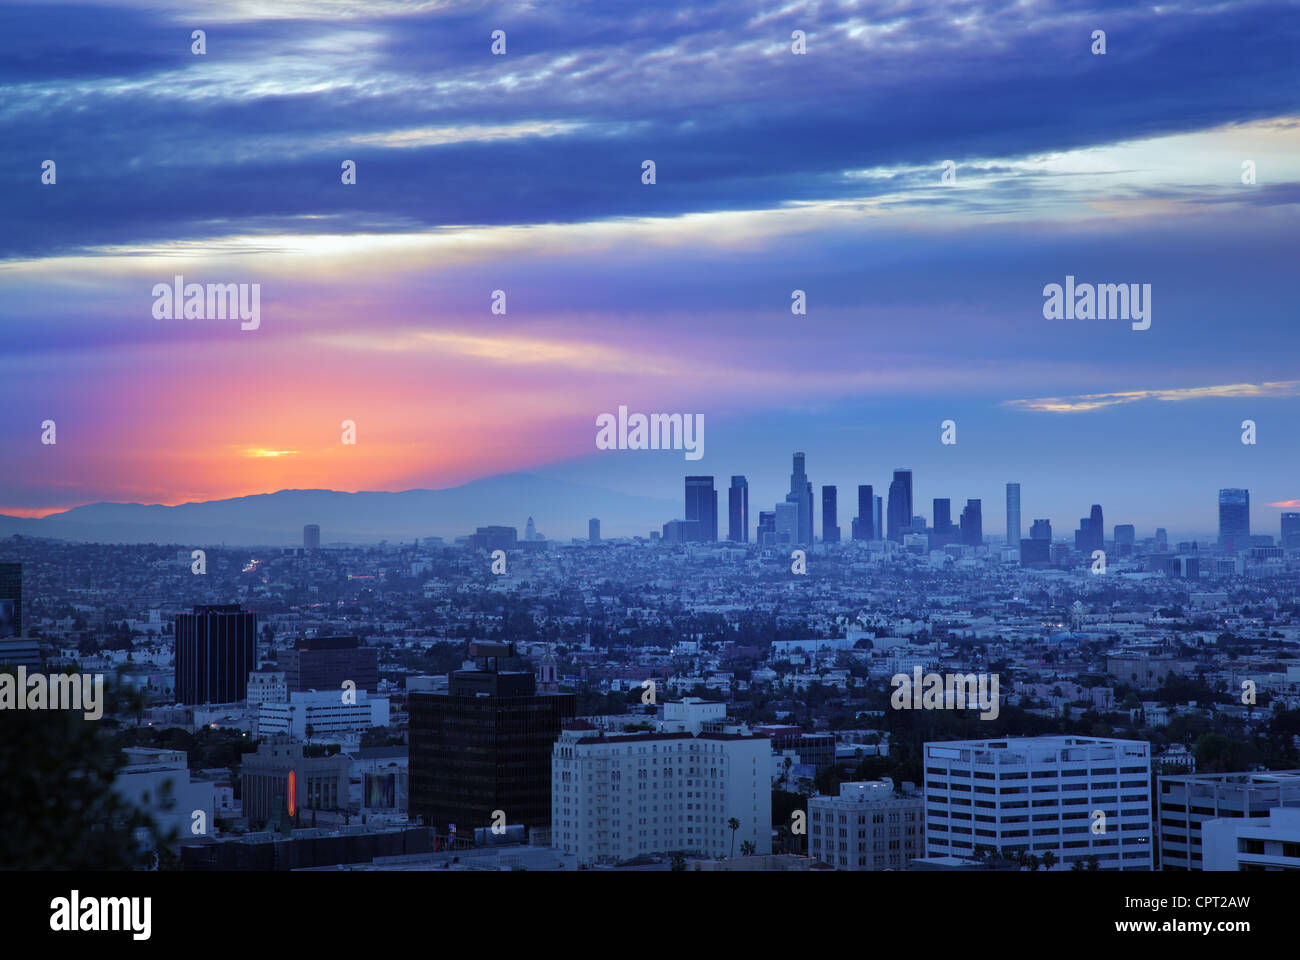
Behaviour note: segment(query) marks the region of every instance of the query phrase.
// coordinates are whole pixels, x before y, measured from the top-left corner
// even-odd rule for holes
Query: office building
[[[770,546],[775,544],[775,511],[760,511],[758,524],[756,530],[756,542],[761,546]]]
[[[699,533],[700,527],[699,521],[675,519],[664,524],[662,530],[662,542],[676,544],[699,541],[701,538]]]
[[[1204,863],[1203,825],[1212,820],[1233,820],[1257,822],[1267,817],[1270,810],[1281,806],[1300,807],[1300,770],[1265,772],[1160,776],[1158,785],[1159,865],[1161,870],[1182,871],[1208,869]]]
[[[256,613],[242,610],[238,604],[226,605],[199,605],[190,613],[178,613],[175,619],[175,688],[177,700],[186,705],[233,702],[245,699],[249,674],[256,666]]]
[[[589,519],[588,530],[588,541],[592,544],[598,544],[601,542],[600,529],[600,520],[596,518]]]
[[[1269,810],[1267,820],[1248,820],[1218,819],[1203,823],[1204,871],[1300,872],[1300,808],[1273,807]]]
[[[843,871],[907,870],[912,859],[923,855],[924,802],[922,795],[906,783],[902,795],[895,792],[893,781],[887,778],[877,781],[841,782],[837,796],[813,796],[807,802],[809,855]]]
[[[466,537],[466,544],[469,549],[492,551],[499,549],[504,550],[514,550],[518,541],[517,528],[499,525],[491,525],[476,528],[476,532]]]
[[[686,476],[685,481],[685,520],[698,522],[697,540],[712,542],[717,540],[717,497],[713,476]]]
[[[360,689],[346,700],[338,691],[290,692],[287,701],[262,703],[259,707],[254,735],[258,737],[285,735],[318,743],[341,743],[360,740],[361,734],[373,727],[387,727],[389,722],[389,701],[387,697],[371,698],[365,690]]]
[[[408,698],[410,759],[410,814],[435,827],[439,833],[472,836],[474,829],[493,825],[493,811],[504,810],[508,823],[544,832],[551,821],[551,753],[564,721],[575,716],[575,696],[571,693],[538,693],[534,673],[498,670],[499,659],[513,655],[513,644],[472,644],[470,654],[487,662],[484,668],[452,672],[447,693],[412,692]]]
[[[243,815],[255,826],[288,822],[300,823],[305,813],[309,820],[311,811],[336,811],[348,808],[351,759],[342,753],[327,757],[305,757],[302,743],[283,736],[265,738],[259,744],[256,753],[244,754],[241,759],[241,799]],[[293,787],[293,802],[290,810],[289,795],[291,782]]]
[[[281,703],[289,701],[289,690],[285,672],[269,666],[264,666],[250,673],[246,690],[246,701],[249,706],[254,706],[268,702]]]
[[[953,527],[951,519],[951,503],[949,498],[935,498],[932,502],[933,522],[932,526],[931,547],[935,549],[940,548],[952,541],[953,537]]]
[[[304,549],[309,551],[318,550],[320,545],[320,529],[319,525],[313,524],[306,524],[303,529],[303,545]]]
[[[40,641],[37,637],[15,637],[0,639],[0,667],[25,667],[30,671],[39,671],[43,669],[43,660]]]
[[[874,497],[874,512],[873,523],[874,539],[880,540],[884,538],[885,525],[884,527],[883,498],[878,495]]]
[[[362,644],[357,636],[309,637],[292,639],[279,657],[279,666],[284,670],[289,692],[298,692],[314,690],[336,692],[341,690],[345,681],[351,681],[360,690],[374,691],[378,689],[377,649]]]
[[[1035,519],[1031,526],[1030,539],[1046,541],[1050,543],[1052,537],[1051,522],[1047,519]]]
[[[1104,549],[1104,525],[1101,505],[1093,504],[1089,518],[1081,518],[1079,528],[1075,534],[1076,550],[1090,555],[1094,551]]]
[[[887,528],[886,534],[887,538],[901,543],[903,535],[910,526],[913,513],[912,471],[903,469],[895,470],[889,489]]]
[[[1285,549],[1293,549],[1300,548],[1300,513],[1292,512],[1283,512],[1281,516],[1281,523],[1280,546]]]
[[[1052,853],[1060,867],[1068,868],[1095,855],[1102,869],[1151,870],[1153,858],[1149,743],[1138,741],[1067,736],[1042,736],[983,740],[929,742],[924,745],[926,820],[925,835],[926,855],[970,857],[979,846],[1004,855]],[[1093,833],[1093,824],[1102,822],[1093,811],[1103,811],[1105,833]]]
[[[980,499],[968,499],[967,504],[962,513],[960,522],[961,526],[961,539],[963,544],[976,547],[982,545],[983,541],[982,524],[982,503]]]
[[[837,487],[833,485],[824,485],[822,501],[823,515],[823,543],[840,543],[840,530],[837,520]]]
[[[853,539],[867,541],[877,539],[878,535],[874,525],[874,498],[872,485],[858,485],[857,516],[855,520]]]
[[[1250,545],[1250,510],[1248,489],[1228,488],[1219,490],[1219,528],[1218,545],[1221,551],[1232,553],[1247,549]]]
[[[731,484],[729,490],[729,516],[728,539],[734,542],[749,542],[748,527],[749,516],[748,503],[748,486],[747,479],[742,475],[733,475],[731,479]]]
[[[1136,543],[1136,537],[1135,526],[1132,524],[1121,524],[1114,527],[1114,541],[1117,547],[1122,546],[1134,547]]]
[[[0,638],[23,637],[22,574],[22,563],[0,563]]]
[[[641,855],[682,851],[700,857],[729,857],[751,848],[759,856],[771,854],[771,747],[768,738],[752,734],[737,724],[733,732],[601,734],[588,723],[579,722],[564,731],[554,745],[550,785],[552,846],[564,853],[576,855],[579,864],[615,863]],[[733,817],[740,826],[734,831],[728,826]]]
[[[1006,544],[1010,547],[1019,548],[1021,537],[1020,493],[1020,483],[1006,483]]]
[[[813,543],[813,495],[812,486],[807,478],[805,468],[805,454],[797,451],[793,456],[793,468],[791,476],[791,489],[785,500],[797,507],[796,520],[796,530],[793,544],[806,545]]]
[[[797,504],[787,501],[774,505],[774,530],[773,545],[783,547],[795,546],[799,543],[798,536],[798,517],[799,509]]]

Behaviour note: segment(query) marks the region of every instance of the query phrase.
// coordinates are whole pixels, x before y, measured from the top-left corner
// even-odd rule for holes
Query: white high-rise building
[[[1150,789],[1150,745],[1142,741],[1064,736],[1036,737],[925,743],[926,856],[971,856],[979,846],[1005,854],[1052,852],[1059,867],[1070,868],[1076,862],[1096,856],[1102,869],[1152,870],[1154,847]]]
[[[922,855],[924,810],[923,796],[909,784],[904,784],[904,794],[895,794],[893,780],[886,778],[878,781],[845,782],[840,784],[838,796],[816,796],[808,800],[809,853],[823,862],[845,871],[906,870],[912,859]]]
[[[589,724],[579,722],[562,732],[553,749],[551,843],[560,852],[576,855],[579,864],[622,861],[639,855],[683,851],[689,856],[708,857],[740,855],[748,842],[758,855],[771,854],[771,740],[747,733],[670,733],[601,735]],[[728,824],[733,818],[739,825],[734,832]]]
[[[1204,862],[1205,871],[1277,871],[1300,872],[1300,808],[1274,807],[1268,810],[1268,820],[1253,818],[1214,819],[1202,823]]]
[[[1203,827],[1208,820],[1238,818],[1253,820],[1266,817],[1271,809],[1284,806],[1300,806],[1300,770],[1207,774],[1169,775],[1159,777],[1159,868],[1168,871],[1212,869],[1202,863]]]

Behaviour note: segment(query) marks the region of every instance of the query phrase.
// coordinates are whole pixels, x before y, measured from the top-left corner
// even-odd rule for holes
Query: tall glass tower
[[[796,505],[797,513],[796,542],[800,544],[811,544],[813,540],[813,491],[805,470],[805,454],[797,451],[793,456],[793,471],[791,475],[791,489],[785,500]]]
[[[698,521],[698,539],[705,541],[716,541],[718,537],[717,514],[717,496],[714,486],[714,476],[686,476],[685,481],[685,519]]]
[[[748,485],[746,477],[742,475],[732,475],[729,491],[729,517],[728,540],[736,542],[748,542]]]
[[[1227,552],[1234,553],[1249,547],[1249,493],[1247,489],[1233,488],[1219,490],[1219,548]]]
[[[1020,493],[1020,483],[1006,483],[1006,542],[1008,546],[1018,550],[1021,537]]]
[[[889,489],[887,528],[887,538],[901,542],[903,531],[911,526],[913,511],[912,470],[900,469],[894,471],[894,476]]]

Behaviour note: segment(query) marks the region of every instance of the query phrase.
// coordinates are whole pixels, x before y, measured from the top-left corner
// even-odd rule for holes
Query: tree
[[[1050,871],[1057,864],[1058,859],[1054,853],[1049,850],[1042,855],[1042,863],[1045,869]]]
[[[732,832],[731,854],[734,857],[735,842],[736,834],[740,826],[740,821],[736,818],[733,817],[728,820],[728,826]]]
[[[756,844],[752,841],[747,840],[742,842],[741,847],[741,852],[743,857],[753,856],[756,852]]]
[[[686,871],[686,863],[684,855],[680,852],[674,852],[671,857],[671,871]]]
[[[5,711],[0,745],[0,810],[4,810],[4,828],[0,832],[0,863],[8,870],[122,870],[147,869],[155,863],[154,850],[136,838],[144,833],[155,847],[174,841],[175,836],[161,836],[151,818],[127,803],[112,788],[126,759],[108,733],[112,715],[129,709],[129,698],[139,696],[105,688],[102,720],[86,720],[82,712],[65,710]]]

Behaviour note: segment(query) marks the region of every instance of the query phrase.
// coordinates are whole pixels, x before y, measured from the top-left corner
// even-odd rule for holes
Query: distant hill
[[[681,505],[675,501],[628,495],[602,488],[522,474],[504,474],[445,489],[350,493],[328,490],[283,490],[274,493],[170,506],[106,502],[86,505],[36,520],[0,515],[0,538],[16,534],[82,542],[259,545],[301,545],[303,524],[320,524],[322,543],[394,541],[430,536],[454,537],[472,533],[476,527],[496,524],[517,527],[522,539],[527,518],[533,515],[538,532],[552,539],[586,538],[589,518],[600,518],[603,537],[643,535],[681,514]]]

